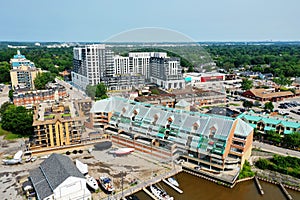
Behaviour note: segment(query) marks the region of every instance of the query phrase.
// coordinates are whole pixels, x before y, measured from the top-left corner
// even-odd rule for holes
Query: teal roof
[[[288,130],[284,130],[284,134],[292,134],[293,132],[294,131]]]
[[[300,127],[300,122],[296,121],[289,120],[282,118],[266,116],[267,115],[261,115],[250,113],[242,113],[236,118],[239,118],[257,122],[260,121],[261,121],[267,125],[268,124],[273,125],[277,125],[281,124],[285,127],[293,128],[295,129],[299,129]],[[249,125],[255,128],[256,128],[255,124],[253,124],[249,123]],[[271,127],[270,127],[273,131],[275,129]]]
[[[261,117],[249,115],[244,115],[244,118],[249,121],[256,121],[256,122],[262,119],[261,118]]]
[[[294,128],[300,128],[300,123],[289,121],[281,121],[281,124],[284,126]]]
[[[280,123],[280,120],[279,120],[272,118],[262,118],[262,121],[267,124],[271,124],[276,125]]]
[[[267,126],[265,126],[264,130],[266,131],[275,130],[275,128]]]

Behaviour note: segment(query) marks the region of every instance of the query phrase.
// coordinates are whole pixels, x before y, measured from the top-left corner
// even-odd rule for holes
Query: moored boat
[[[112,181],[109,177],[101,176],[100,178],[99,176],[99,181],[101,188],[103,188],[105,191],[110,193],[114,191],[115,189],[113,185]]]
[[[175,178],[171,177],[170,176],[167,180],[173,185],[177,187],[179,187],[179,183],[178,182]]]
[[[99,189],[99,187],[96,180],[92,176],[88,175],[84,176],[86,177],[86,183],[89,187],[95,191]]]
[[[165,191],[161,189],[157,186],[156,185],[152,185],[151,184],[150,189],[153,195],[159,199],[160,200],[173,200],[174,198],[168,195]]]

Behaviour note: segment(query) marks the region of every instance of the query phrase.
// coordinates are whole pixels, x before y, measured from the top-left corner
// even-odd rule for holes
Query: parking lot
[[[298,120],[300,119],[300,98],[292,98],[294,99],[289,99],[279,102],[277,102],[273,103],[274,107],[274,111],[278,111],[279,114],[285,116],[289,118],[292,118]]]

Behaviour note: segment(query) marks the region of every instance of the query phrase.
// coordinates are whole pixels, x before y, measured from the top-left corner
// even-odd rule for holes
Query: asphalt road
[[[57,83],[58,83],[65,87],[67,91],[67,93],[68,93],[71,100],[80,99],[85,99],[90,98],[86,96],[85,92],[82,91],[73,86],[66,82],[58,79],[55,79]]]
[[[265,151],[282,155],[287,156],[287,155],[296,157],[300,158],[300,152],[298,151],[296,151],[288,149],[282,148],[275,146],[260,142],[254,141],[253,142],[253,148],[260,148],[260,149]]]
[[[9,101],[8,92],[9,94],[9,89],[7,85],[5,85],[2,92],[0,92],[0,106],[4,103],[8,101]]]

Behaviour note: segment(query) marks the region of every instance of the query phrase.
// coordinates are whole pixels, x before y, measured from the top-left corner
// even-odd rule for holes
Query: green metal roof
[[[251,127],[256,128],[257,127],[256,124],[248,123]]]
[[[155,136],[161,137],[159,138],[164,138],[166,136],[164,134],[160,133],[159,133]]]

